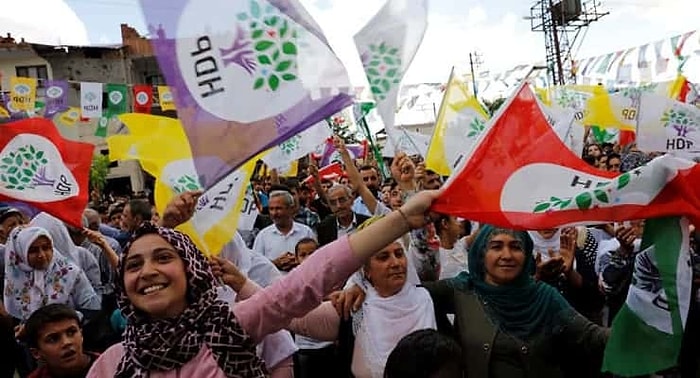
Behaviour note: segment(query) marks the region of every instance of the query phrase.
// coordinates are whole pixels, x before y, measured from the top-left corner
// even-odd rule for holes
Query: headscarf
[[[39,227],[14,228],[8,239],[5,256],[5,276],[4,305],[9,314],[18,319],[25,320],[37,309],[51,303],[60,303],[72,305],[72,292],[74,284],[80,275],[81,271],[77,266],[71,263],[54,249],[52,258],[45,270],[36,270],[29,265],[27,257],[30,246],[41,236],[45,237],[53,243],[51,236],[47,230]]]
[[[554,330],[576,313],[555,288],[545,283],[534,280],[532,276],[535,270],[535,260],[533,256],[533,243],[527,232],[516,231],[484,225],[479,232],[469,253],[470,272],[464,272],[457,276],[453,281],[457,288],[473,290],[482,302],[491,321],[501,330],[510,335],[526,341],[539,333]],[[489,241],[495,236],[500,234],[508,234],[521,241],[525,255],[525,261],[522,271],[512,282],[504,285],[494,286],[485,282],[485,266],[484,261]]]
[[[262,360],[256,356],[256,344],[242,328],[227,304],[217,300],[216,281],[208,262],[189,237],[177,231],[159,227],[147,222],[142,225],[133,236],[132,242],[147,234],[157,234],[172,245],[184,262],[186,272],[187,284],[188,307],[175,319],[153,319],[134,307],[127,296],[124,284],[124,263],[129,251],[129,245],[120,261],[117,283],[119,308],[128,321],[123,341],[125,352],[117,368],[116,377],[147,377],[151,371],[166,371],[179,368],[188,362],[200,352],[203,344],[209,347],[218,365],[228,377],[254,378],[265,377],[267,373]]]
[[[372,377],[382,377],[387,358],[398,342],[405,336],[417,330],[424,329],[436,329],[436,322],[433,302],[428,292],[424,288],[415,286],[420,282],[411,280],[411,270],[416,270],[411,265],[409,254],[406,254],[407,264],[406,281],[399,292],[389,297],[382,297],[364,275],[362,279],[365,290],[367,296],[359,313],[353,315],[353,330],[356,340],[360,344]],[[362,230],[382,217],[371,217],[357,229]],[[395,242],[403,247],[399,240]]]

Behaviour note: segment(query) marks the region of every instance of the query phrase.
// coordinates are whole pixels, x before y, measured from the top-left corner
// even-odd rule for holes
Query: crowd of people
[[[340,138],[333,138],[346,173],[336,177],[322,177],[313,163],[300,177],[284,178],[275,173],[251,180],[259,213],[253,230],[238,230],[218,255],[207,258],[188,236],[174,229],[192,217],[201,192],[185,192],[173,198],[161,215],[147,199],[137,198],[105,204],[95,200],[83,212],[83,228],[73,227],[46,213],[30,214],[13,205],[0,208],[0,241],[3,305],[0,309],[0,340],[5,356],[0,363],[0,377],[293,377],[424,378],[491,377],[602,377],[601,364],[612,321],[626,299],[644,226],[644,220],[520,232],[429,211],[446,178],[426,169],[422,161],[398,152],[390,164],[391,178],[383,179],[376,165],[361,165],[354,161]],[[700,377],[700,340],[697,286],[700,282],[699,236],[693,227],[690,242],[694,265],[693,295],[678,366],[656,374],[667,377]],[[646,163],[654,157],[630,146],[588,144],[582,158],[597,169],[623,173]]]

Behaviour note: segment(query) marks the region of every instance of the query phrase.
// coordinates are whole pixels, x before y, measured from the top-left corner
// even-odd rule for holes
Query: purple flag
[[[67,99],[68,85],[66,81],[58,80],[47,80],[46,83],[45,98],[46,96],[45,104],[46,106],[44,114],[45,118],[51,118],[58,113],[68,109]]]
[[[151,41],[168,84],[172,89],[179,116],[189,140],[196,168],[205,188],[209,188],[261,151],[279,144],[305,129],[351,105],[351,88],[345,68],[329,46],[319,27],[297,0],[248,0],[242,1],[214,0],[140,0],[151,35],[156,36]]]
[[[343,161],[339,151],[335,148],[332,141],[328,140],[322,157],[321,158],[320,166],[324,167],[333,163],[338,162],[342,163]],[[363,141],[362,143],[358,144],[351,144],[345,145],[352,159],[358,159],[366,157],[367,149],[367,142]]]

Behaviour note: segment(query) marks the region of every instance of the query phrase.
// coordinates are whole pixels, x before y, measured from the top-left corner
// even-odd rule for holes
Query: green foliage
[[[110,167],[109,169],[110,162],[108,156],[99,154],[93,157],[92,163],[90,171],[90,187],[99,191],[103,189],[107,181],[107,177],[109,173]]]

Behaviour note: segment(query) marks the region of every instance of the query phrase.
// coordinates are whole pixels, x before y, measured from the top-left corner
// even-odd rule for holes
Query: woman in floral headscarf
[[[302,316],[319,305],[323,298],[341,286],[349,276],[360,268],[365,260],[376,251],[410,230],[424,226],[427,220],[425,214],[438,192],[426,191],[416,195],[399,210],[389,214],[366,229],[339,239],[316,252],[301,266],[259,293],[253,299],[240,302],[232,309],[224,302],[217,299],[216,281],[207,260],[188,237],[176,231],[146,224],[137,230],[120,263],[117,282],[120,308],[128,322],[123,342],[107,349],[93,366],[87,377],[147,377],[207,376],[211,378],[234,377],[257,378],[268,376],[263,362],[256,354],[256,346],[265,336],[278,331],[293,319]]]
[[[96,311],[100,309],[100,298],[91,286],[82,270],[53,249],[52,237],[45,229],[38,227],[27,227],[14,229],[8,239],[7,249],[5,259],[5,280],[4,305],[10,315],[22,322],[26,320],[35,310],[48,304],[57,303],[66,304],[77,310],[91,310]]]

